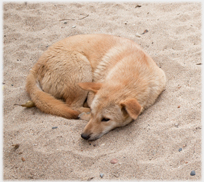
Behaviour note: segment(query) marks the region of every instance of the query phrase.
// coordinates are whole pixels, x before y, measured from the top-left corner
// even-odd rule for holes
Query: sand
[[[29,3],[4,3],[3,8],[3,72],[3,98],[4,102],[3,111],[3,179],[8,180],[92,180],[183,180],[201,180],[201,54],[201,3],[92,3],[38,3],[34,4]],[[29,98],[25,90],[26,77],[32,67],[43,52],[52,44],[66,37],[78,34],[88,34],[90,33],[102,33],[115,35],[131,39],[138,43],[155,61],[165,72],[168,79],[166,89],[157,100],[155,104],[145,111],[138,119],[127,126],[113,130],[96,141],[88,142],[82,139],[80,135],[87,122],[82,120],[69,120],[43,113],[36,108],[26,109],[18,105],[26,102]],[[113,159],[118,159],[116,164],[109,163]],[[195,176],[189,175],[194,170]]]

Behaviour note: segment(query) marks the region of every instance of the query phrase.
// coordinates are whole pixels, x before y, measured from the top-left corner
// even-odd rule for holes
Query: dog
[[[70,119],[84,118],[89,121],[80,137],[86,140],[95,140],[116,127],[124,126],[134,120],[146,109],[154,103],[157,98],[165,88],[166,82],[166,77],[164,71],[158,67],[151,57],[137,44],[131,40],[111,35],[99,34],[91,35],[77,35],[66,38],[52,45],[45,51],[31,70],[27,78],[26,86],[26,90],[35,104],[37,108],[46,113],[59,116]]]

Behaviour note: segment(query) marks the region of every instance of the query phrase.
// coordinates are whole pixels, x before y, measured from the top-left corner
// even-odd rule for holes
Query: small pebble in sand
[[[113,159],[109,162],[112,164],[115,164],[119,161],[117,159]]]
[[[100,177],[103,178],[104,174],[102,173],[100,173]]]
[[[140,5],[136,5],[135,8],[140,8],[142,6]]]
[[[182,150],[182,148],[178,148],[180,149],[177,151],[181,152]]]
[[[15,144],[11,146],[15,146],[14,147],[15,150],[19,148],[20,145],[18,144]]]
[[[142,36],[138,33],[136,33],[136,37],[140,37]]]
[[[144,34],[148,32],[147,28],[146,30],[143,30],[145,31],[141,34]]]
[[[57,129],[59,127],[52,127],[52,129]]]
[[[190,175],[193,176],[195,175],[195,171],[193,171],[195,170],[191,171]]]
[[[94,177],[91,177],[87,179],[87,181],[91,181]],[[83,179],[82,181],[84,181]]]
[[[202,65],[202,63],[198,63],[195,65]]]
[[[75,25],[73,26],[72,27],[72,28],[76,28],[76,25]]]
[[[176,127],[178,128],[178,123],[176,123],[175,126]]]
[[[24,163],[25,159],[23,156],[21,159]]]

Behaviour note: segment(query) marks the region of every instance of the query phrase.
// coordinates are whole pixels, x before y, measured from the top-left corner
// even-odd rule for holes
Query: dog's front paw
[[[89,121],[91,116],[90,112],[84,112],[80,113],[78,117],[80,118],[78,119]]]

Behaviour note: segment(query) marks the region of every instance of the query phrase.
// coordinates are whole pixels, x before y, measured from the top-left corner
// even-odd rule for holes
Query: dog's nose
[[[88,140],[90,137],[91,136],[83,133],[82,132],[81,136],[83,139]]]

